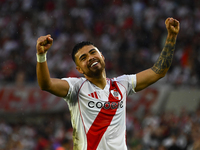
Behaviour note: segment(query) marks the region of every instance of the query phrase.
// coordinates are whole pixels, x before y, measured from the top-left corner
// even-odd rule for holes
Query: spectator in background
[[[61,143],[61,146],[57,147],[56,150],[70,150],[71,146],[69,145],[71,145],[69,140],[65,139],[63,139]]]
[[[138,72],[145,69],[153,64],[158,57],[160,48],[164,45],[164,27],[161,22],[168,16],[173,16],[183,22],[180,28],[186,29],[184,33],[180,33],[172,67],[169,71],[166,79],[162,82],[171,83],[177,85],[187,85],[198,86],[200,77],[199,69],[199,44],[198,40],[200,31],[199,22],[200,6],[199,2],[195,0],[187,1],[174,1],[170,0],[152,1],[135,1],[125,0],[113,1],[99,0],[95,1],[89,0],[85,1],[57,0],[45,1],[33,0],[7,1],[4,0],[0,2],[1,21],[0,26],[0,78],[1,84],[8,82],[13,82],[17,72],[23,69],[26,75],[26,82],[36,82],[34,67],[35,69],[34,58],[32,54],[35,45],[30,41],[35,41],[40,36],[53,31],[52,37],[54,37],[54,45],[51,52],[49,53],[49,57],[52,62],[49,61],[49,68],[51,72],[55,72],[52,76],[57,77],[72,73],[76,76],[81,75],[73,71],[74,66],[70,56],[62,55],[68,53],[75,43],[80,40],[90,40],[92,38],[99,48],[100,48],[107,59],[107,64],[108,76],[118,75],[123,72],[127,73]],[[58,64],[65,61],[72,65],[67,66]],[[130,66],[138,65],[131,68],[124,63],[132,64]],[[123,54],[121,47],[123,47],[127,54]],[[59,56],[54,54],[59,49]],[[24,67],[23,63],[29,65],[29,67]],[[117,66],[126,66],[121,69]],[[68,49],[63,48],[68,46]],[[63,67],[66,70],[63,72]],[[61,58],[60,56],[67,56]]]
[[[32,53],[36,47],[34,42],[38,36],[54,31],[52,35],[54,38],[54,45],[48,55],[49,61],[49,69],[54,72],[53,77],[59,77],[63,74],[72,74],[77,77],[81,75],[73,71],[74,66],[70,56],[64,57],[59,56],[68,53],[68,50],[72,48],[77,39],[91,40],[91,36],[106,57],[108,76],[118,75],[123,71],[127,73],[140,71],[149,66],[158,58],[159,50],[163,45],[164,37],[164,27],[161,22],[168,16],[174,16],[183,22],[181,26],[186,32],[179,33],[177,48],[172,66],[168,72],[166,77],[162,82],[180,86],[185,85],[195,87],[199,87],[200,75],[200,58],[199,60],[200,36],[200,1],[196,0],[189,0],[179,1],[168,0],[152,1],[136,0],[132,1],[128,0],[120,0],[116,3],[112,1],[102,0],[90,0],[84,1],[80,4],[75,0],[53,0],[49,1],[33,0],[21,0],[17,1],[1,0],[0,3],[0,77],[0,85],[2,86],[6,83],[13,83],[18,73],[22,68],[26,76],[25,83],[36,83],[35,72],[35,58]],[[4,144],[0,144],[1,148],[7,141],[6,137],[12,136],[17,137],[13,130],[18,125],[11,125],[5,121],[6,130],[2,130],[0,136],[1,140]],[[155,13],[156,17],[150,14],[148,15],[156,19],[152,24],[150,30],[147,30],[146,21],[147,10],[150,13]],[[138,65],[133,68],[123,68],[120,71],[118,65],[124,66],[125,62]],[[122,11],[121,19],[116,22],[115,18],[119,18],[118,15],[124,6],[127,9],[125,15]],[[126,45],[127,55],[122,54],[119,46]],[[84,31],[80,30],[81,26],[77,27],[78,21],[78,17],[85,29]],[[67,61],[67,64],[71,64],[69,68],[64,65],[57,65],[61,62]],[[45,129],[39,125],[32,128],[37,133],[38,129]],[[132,21],[126,22],[122,29],[123,21],[129,20],[128,17],[132,17]],[[180,122],[177,127],[186,123],[189,125],[190,121],[186,119],[185,123]],[[37,142],[34,136],[31,135],[32,143]],[[124,35],[121,39],[115,38],[118,34]],[[186,49],[186,44],[192,46],[188,52]],[[132,132],[131,138],[140,138]],[[58,45],[68,45],[68,49],[64,49],[65,46],[61,47]],[[186,134],[190,139],[189,128]],[[166,127],[170,121],[166,119]],[[109,48],[116,49],[112,51],[108,51]],[[60,55],[54,55],[58,50]],[[127,43],[122,43],[119,41],[127,41]],[[51,124],[56,128],[54,123],[48,122]],[[20,125],[26,126],[26,122]],[[20,128],[16,128],[16,132],[20,130]],[[155,8],[155,12],[151,9],[152,7]],[[169,111],[165,114],[170,116]],[[30,67],[23,67],[24,64]],[[156,25],[157,32],[154,31]],[[186,112],[189,116],[191,112]],[[139,131],[143,132],[142,127]],[[194,116],[198,117],[195,112]],[[162,119],[161,115],[158,119]],[[180,115],[177,119],[181,119]],[[65,72],[62,71],[65,67]],[[84,18],[88,18],[86,21]]]

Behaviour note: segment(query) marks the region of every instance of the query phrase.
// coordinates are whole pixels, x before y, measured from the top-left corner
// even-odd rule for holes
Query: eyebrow
[[[79,58],[80,61],[85,55],[86,57],[86,54],[82,54]],[[97,50],[93,48],[93,49],[90,50],[89,53],[95,50],[96,52]]]

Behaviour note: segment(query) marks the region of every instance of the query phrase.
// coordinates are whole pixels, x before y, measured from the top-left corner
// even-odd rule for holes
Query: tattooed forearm
[[[158,59],[154,65],[151,69],[157,74],[161,74],[165,72],[167,68],[167,71],[171,65],[174,51],[175,49],[176,38],[175,37],[173,38],[167,38],[165,45]]]

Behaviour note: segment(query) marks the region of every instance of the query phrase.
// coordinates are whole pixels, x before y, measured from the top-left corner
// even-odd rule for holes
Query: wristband
[[[42,54],[37,54],[36,52],[37,62],[41,63],[46,61],[46,56],[47,52],[46,52]]]

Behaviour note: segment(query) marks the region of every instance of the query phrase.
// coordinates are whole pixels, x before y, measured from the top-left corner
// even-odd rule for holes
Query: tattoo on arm
[[[168,70],[171,65],[173,56],[173,55],[175,48],[176,38],[170,38],[168,39],[167,39],[164,47],[158,59],[154,65],[151,69],[157,74],[162,74],[167,68]]]

